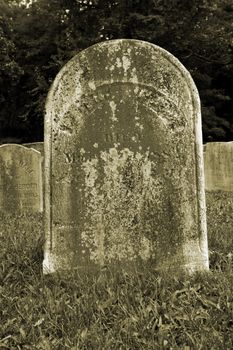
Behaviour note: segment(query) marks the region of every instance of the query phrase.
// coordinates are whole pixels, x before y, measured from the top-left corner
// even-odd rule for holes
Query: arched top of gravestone
[[[38,151],[32,148],[29,148],[24,146],[20,144],[7,143],[7,144],[0,145],[0,150],[7,150],[5,151],[10,150],[12,152],[17,151],[15,150],[19,151],[18,150],[26,152],[33,152],[33,153],[38,155],[39,156],[42,154]]]
[[[51,125],[51,119],[59,130],[69,133],[70,131],[68,125],[63,126],[62,119],[66,118],[66,116],[83,114],[84,109],[88,110],[89,115],[94,112],[95,104],[95,95],[98,94],[98,90],[117,84],[125,84],[135,86],[135,97],[140,98],[137,93],[141,87],[146,88],[149,94],[154,92],[164,100],[166,101],[169,108],[185,115],[190,114],[190,119],[199,124],[196,130],[200,134],[200,104],[198,92],[190,74],[177,58],[165,50],[158,46],[147,42],[131,39],[119,39],[98,43],[82,51],[72,58],[61,70],[58,74],[48,94],[46,106],[45,129],[45,137],[48,136]],[[86,101],[85,105],[81,104],[84,98]],[[164,123],[168,122],[164,119]]]
[[[23,146],[28,148],[33,149],[40,152],[42,156],[44,152],[44,142],[34,142],[32,143],[24,143]]]

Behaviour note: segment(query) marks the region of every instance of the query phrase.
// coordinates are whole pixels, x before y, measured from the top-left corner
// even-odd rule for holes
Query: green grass
[[[233,350],[233,266],[231,253],[233,249],[233,238],[221,237],[223,244],[215,249],[216,239],[209,237],[211,272],[190,277],[160,276],[150,270],[131,275],[123,271],[113,274],[106,272],[99,276],[78,276],[75,272],[62,276],[55,275],[43,276],[41,266],[43,257],[42,250],[43,243],[42,234],[42,217],[32,214],[28,220],[25,215],[16,220],[12,217],[0,217],[0,232],[1,304],[0,349],[78,350],[143,349],[153,350],[158,349],[200,349]]]

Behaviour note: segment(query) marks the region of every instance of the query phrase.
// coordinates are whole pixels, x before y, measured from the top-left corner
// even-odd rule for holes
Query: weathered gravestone
[[[46,242],[44,264],[44,273],[73,268],[88,269],[96,266],[129,267],[151,266],[157,269],[166,269],[194,271],[208,269],[208,262],[203,171],[200,105],[197,90],[189,74],[177,59],[164,50],[152,44],[135,40],[117,40],[97,44],[83,51],[66,64],[57,76],[49,93],[46,106],[45,129],[45,211]]]
[[[225,238],[229,245],[229,250],[232,235],[233,219],[233,146],[233,142],[213,142],[205,145],[204,157],[205,179],[207,213],[208,231],[212,241],[221,241]]]
[[[205,187],[207,191],[213,191],[220,190],[229,192],[233,192],[233,142],[213,142],[205,145],[204,159],[205,171]]]
[[[0,211],[13,214],[19,211],[22,212],[40,212],[43,210],[42,187],[41,154],[38,151],[24,147],[24,146],[16,144],[7,144],[0,146]]]

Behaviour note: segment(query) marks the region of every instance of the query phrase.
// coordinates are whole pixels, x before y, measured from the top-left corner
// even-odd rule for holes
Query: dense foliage
[[[0,0],[0,137],[17,137],[23,141],[38,141],[43,139],[43,115],[45,99],[50,85],[55,76],[62,66],[75,54],[81,50],[99,41],[120,38],[132,38],[146,40],[165,48],[179,58],[191,73],[196,83],[200,93],[202,104],[204,141],[233,140],[233,118],[232,114],[233,84],[233,7],[232,0],[196,0],[192,1],[178,0],[35,0],[27,5],[18,0]]]

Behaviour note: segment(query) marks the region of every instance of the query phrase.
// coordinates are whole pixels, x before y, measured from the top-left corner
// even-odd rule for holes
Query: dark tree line
[[[166,49],[178,58],[191,73],[199,90],[202,104],[203,131],[204,141],[222,141],[233,140],[233,35],[233,5],[232,0],[71,0],[35,0],[27,6],[20,1],[12,0],[0,0],[0,138],[7,137],[15,137],[25,142],[43,140],[43,119],[45,99],[50,85],[61,67],[73,56],[81,50],[95,43],[105,40],[120,38],[131,38],[149,41]]]

